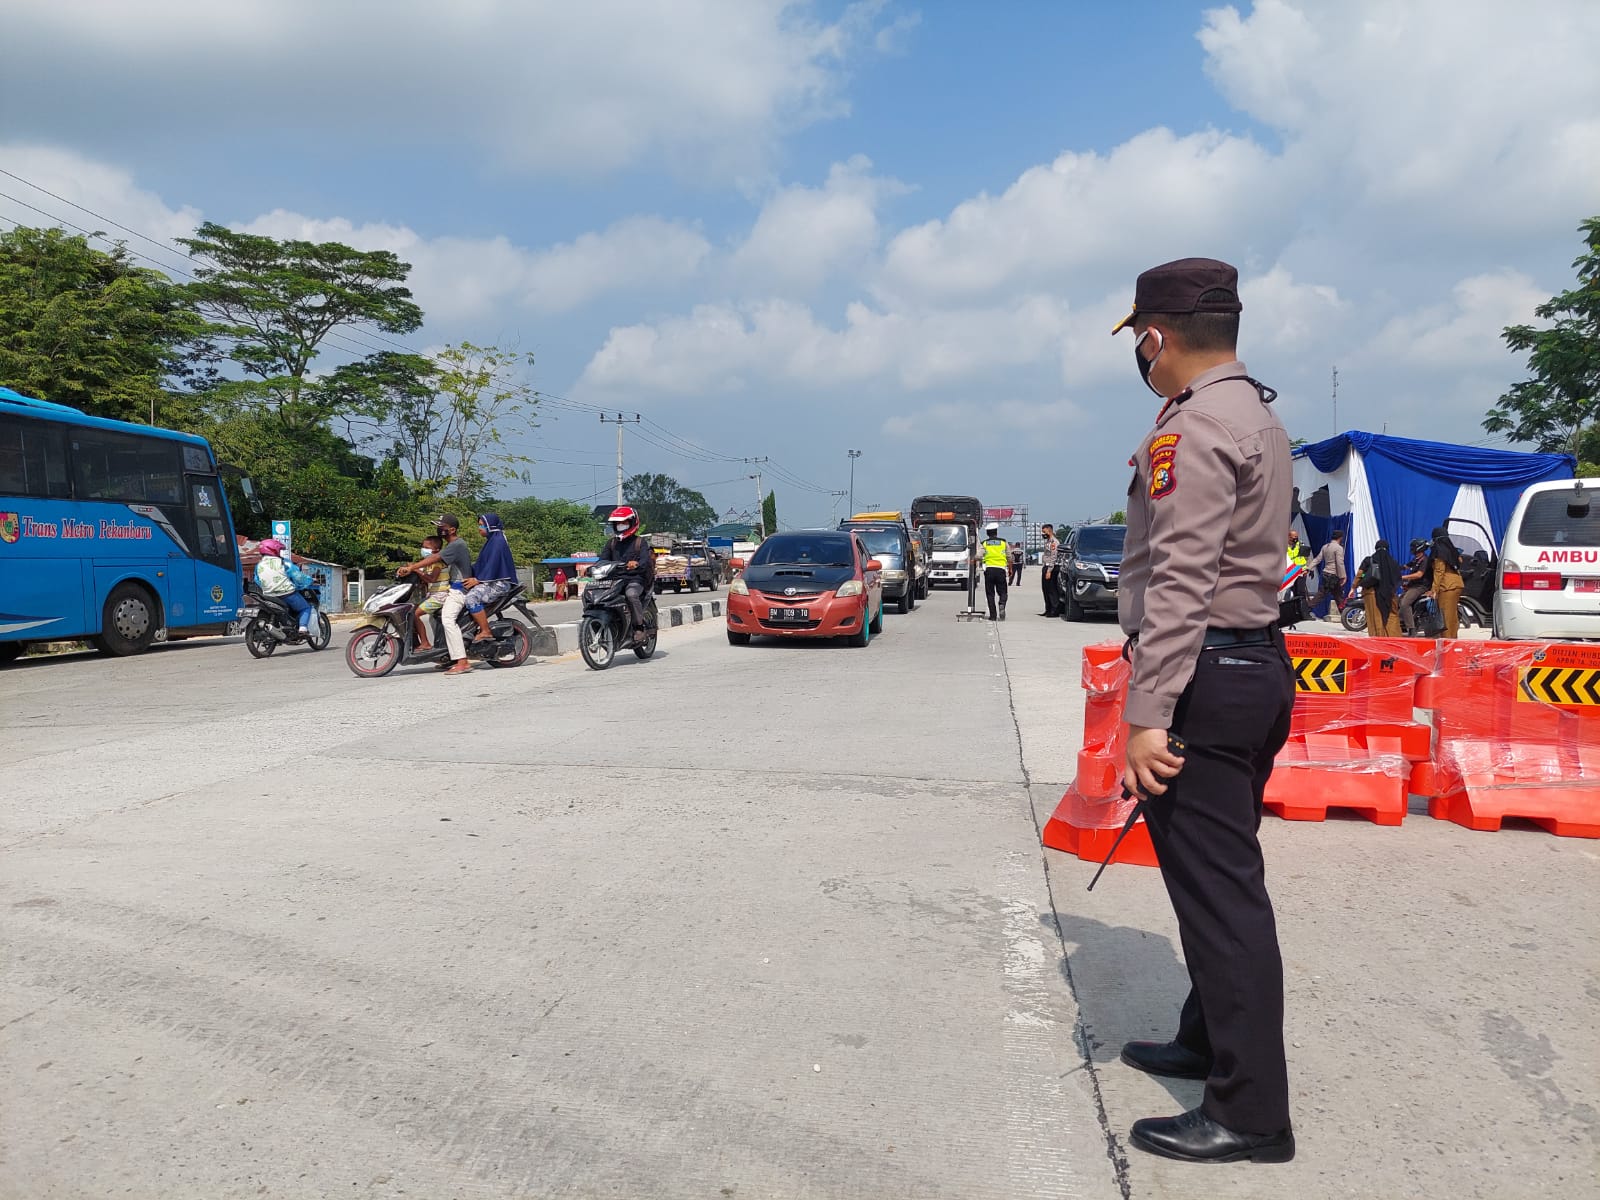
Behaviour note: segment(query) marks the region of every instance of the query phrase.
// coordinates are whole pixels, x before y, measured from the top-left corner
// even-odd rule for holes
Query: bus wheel
[[[117,656],[125,656],[145,652],[153,642],[158,625],[158,616],[155,604],[149,592],[136,584],[124,582],[114,589],[108,598],[103,612],[102,633],[94,642],[103,653]]]

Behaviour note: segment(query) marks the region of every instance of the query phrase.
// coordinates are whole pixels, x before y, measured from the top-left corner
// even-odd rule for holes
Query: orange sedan
[[[730,645],[747,645],[753,636],[793,638],[846,638],[852,646],[865,647],[883,628],[883,584],[881,563],[871,557],[860,537],[848,530],[808,530],[773,534],[762,543],[746,563],[734,560],[733,567],[743,572],[730,584],[727,605],[727,631]]]

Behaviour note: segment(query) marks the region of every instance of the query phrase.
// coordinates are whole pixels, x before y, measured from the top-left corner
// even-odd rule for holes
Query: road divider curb
[[[658,608],[658,622],[661,629],[680,627],[722,616],[724,611],[722,599],[715,599],[707,601]],[[542,627],[549,636],[541,638],[535,635],[533,653],[537,656],[557,656],[577,651],[579,622],[568,622]]]

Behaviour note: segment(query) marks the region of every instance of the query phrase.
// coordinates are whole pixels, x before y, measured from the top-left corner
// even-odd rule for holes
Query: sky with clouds
[[[838,514],[857,448],[856,506],[903,506],[919,492],[966,492],[1061,521],[1089,518],[1120,506],[1128,455],[1154,415],[1123,340],[1109,337],[1142,268],[1187,254],[1224,258],[1240,267],[1245,308],[1241,352],[1253,374],[1274,385],[1291,434],[1315,440],[1336,431],[1329,372],[1339,367],[1337,426],[1482,443],[1481,415],[1523,371],[1498,334],[1571,280],[1580,220],[1600,213],[1600,3],[1574,0],[1260,0],[1221,7],[1168,0],[1137,6],[1023,0],[990,6],[951,0],[462,0],[445,6],[420,0],[144,0],[7,0],[7,66],[0,83],[0,225],[66,223],[125,237],[131,249],[182,270],[171,242],[205,219],[278,236],[332,239],[400,253],[428,319],[416,347],[466,339],[533,352],[532,384],[555,398],[514,442],[534,458],[532,492],[587,499],[614,478],[615,436],[593,409],[644,414],[627,432],[627,465],[700,485],[720,512],[752,505],[746,458],[764,458],[784,525],[823,523]]]

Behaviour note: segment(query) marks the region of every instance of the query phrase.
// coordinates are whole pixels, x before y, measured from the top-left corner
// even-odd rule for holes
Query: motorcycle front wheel
[[[307,643],[312,650],[319,651],[327,648],[331,641],[332,632],[330,618],[324,613],[319,611],[315,613],[313,622],[307,633]]]
[[[588,667],[597,670],[604,670],[612,664],[616,650],[615,632],[611,622],[604,617],[588,616],[581,622],[579,630],[580,651]]]
[[[397,666],[402,656],[401,639],[388,630],[376,627],[366,627],[355,633],[347,644],[346,657],[347,664],[356,676],[366,678],[377,678],[388,674]]]
[[[269,657],[277,648],[278,642],[271,635],[264,620],[257,618],[251,620],[246,627],[244,633],[246,647],[253,658],[261,659]]]
[[[1357,602],[1351,602],[1346,604],[1341,614],[1340,619],[1343,628],[1350,633],[1361,633],[1366,630],[1367,622],[1366,613],[1364,604]]]

